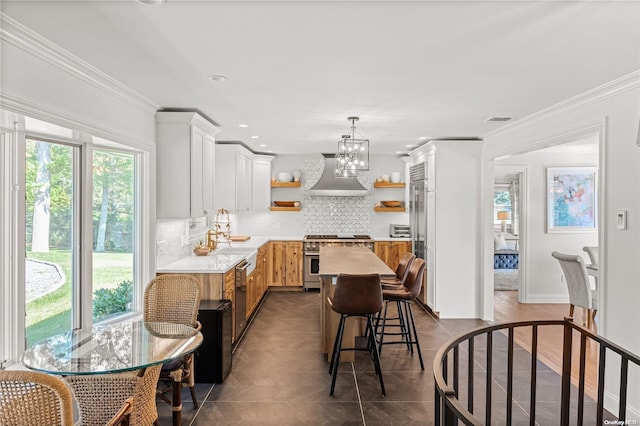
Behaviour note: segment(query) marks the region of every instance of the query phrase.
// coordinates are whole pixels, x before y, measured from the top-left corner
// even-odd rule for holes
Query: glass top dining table
[[[95,325],[89,330],[77,330],[52,336],[27,348],[22,357],[22,362],[27,368],[57,375],[85,375],[114,373],[142,369],[179,358],[192,352],[199,347],[203,340],[202,334],[197,330],[187,325],[158,322],[128,321],[101,325]]]

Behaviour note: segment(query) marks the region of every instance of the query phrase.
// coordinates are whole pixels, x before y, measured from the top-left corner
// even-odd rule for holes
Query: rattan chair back
[[[133,396],[133,406],[131,411],[130,424],[134,425],[147,426],[153,424],[158,418],[156,403],[156,389],[162,365],[158,364],[142,370],[111,374],[84,375],[68,376],[65,379],[72,389],[81,409],[81,424],[86,425],[103,425],[108,423],[115,412],[123,406],[129,398]]]
[[[179,323],[197,327],[197,317],[201,296],[200,282],[190,275],[180,274],[168,274],[156,277],[150,281],[145,290],[144,295],[144,320],[147,321]]]
[[[0,371],[0,425],[6,426],[37,425],[58,425],[69,426],[73,425],[73,418],[72,397],[70,389],[58,378],[42,373],[31,371],[15,371]]]

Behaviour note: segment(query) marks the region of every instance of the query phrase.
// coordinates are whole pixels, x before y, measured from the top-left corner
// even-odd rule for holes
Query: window
[[[497,189],[494,192],[494,225],[500,226],[502,224],[502,220],[498,220],[498,212],[502,212],[505,211],[509,212],[509,220],[507,220],[507,224],[511,224],[511,197],[508,188],[502,189],[495,188]]]
[[[55,334],[75,329],[89,327],[93,322],[110,320],[120,316],[138,313],[141,277],[140,232],[140,166],[144,157],[142,153],[123,150],[123,145],[39,120],[14,115],[17,128],[12,133],[2,133],[0,154],[3,209],[0,215],[0,233],[3,238],[0,246],[2,286],[2,326],[0,330],[0,361],[5,358],[16,362],[24,347]]]
[[[74,328],[73,313],[78,307],[73,301],[77,292],[78,273],[79,199],[79,147],[27,138],[25,171],[26,175],[25,236],[26,247],[25,268],[26,342],[30,345],[45,338]]]
[[[136,251],[137,216],[136,207],[136,163],[134,154],[105,150],[93,150],[93,207],[92,211],[93,227],[93,320],[97,322],[109,319],[122,314],[130,312],[134,309],[134,284],[136,280],[134,255]]]

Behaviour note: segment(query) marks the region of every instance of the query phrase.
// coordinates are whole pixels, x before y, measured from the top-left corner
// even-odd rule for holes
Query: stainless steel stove
[[[335,247],[366,247],[373,251],[374,245],[373,239],[369,235],[355,234],[325,234],[323,235],[305,235],[303,239],[304,265],[303,263],[304,279],[304,290],[320,288],[320,278],[318,274],[319,268],[319,255],[320,247],[328,246]]]

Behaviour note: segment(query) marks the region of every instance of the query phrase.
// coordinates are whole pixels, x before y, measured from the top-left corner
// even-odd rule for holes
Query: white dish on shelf
[[[293,178],[293,175],[289,172],[280,172],[279,174],[278,172],[277,178],[279,182],[291,182]]]

